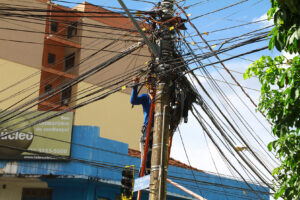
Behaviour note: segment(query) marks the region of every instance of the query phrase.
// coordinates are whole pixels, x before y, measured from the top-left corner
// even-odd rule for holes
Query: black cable
[[[254,133],[255,133],[255,132],[243,117],[232,104],[231,104],[235,109],[239,115],[241,119],[242,118],[245,121],[249,128],[251,128]],[[243,122],[242,122],[245,127],[246,127],[248,131],[258,144],[261,145],[260,142],[258,142],[256,138],[246,126]],[[239,98],[250,111],[251,111],[246,105],[232,87],[230,87]],[[218,88],[219,92],[223,93],[222,95],[224,99],[224,97],[227,97],[227,100],[226,101],[230,103],[229,99],[228,98],[220,89],[219,90]],[[271,159],[272,160],[276,163],[276,161],[271,157],[270,156],[262,146],[261,146],[262,148]],[[218,70],[217,70],[219,74],[220,74],[223,79],[225,81],[224,77],[219,72]],[[201,68],[205,71],[208,71],[204,68]],[[255,117],[257,116],[253,114],[255,113],[250,112],[254,115]],[[186,42],[187,47],[189,47],[189,46]],[[211,79],[217,81],[219,80]],[[259,139],[261,138],[257,135],[256,136],[260,138]],[[226,109],[226,106],[223,107]],[[208,72],[205,73],[208,74]],[[230,113],[229,116],[231,116]],[[211,62],[210,59],[209,61]],[[237,115],[236,112],[235,114]],[[260,122],[258,119],[257,120]],[[195,78],[197,78],[196,76]]]
[[[194,20],[204,16],[206,16],[210,14],[211,14],[224,10],[235,6],[245,2],[249,0],[243,0],[238,2],[237,2],[233,4],[227,6],[213,11],[200,15],[190,19],[193,20]]]
[[[269,31],[263,31],[265,32],[261,32],[255,33],[247,34],[247,36],[243,36],[237,37],[238,36],[232,37],[223,38],[211,40],[207,40],[207,42],[219,42],[213,44],[216,45],[226,43],[226,44],[244,40],[249,39],[251,39],[260,36],[265,35],[269,33]],[[194,41],[193,38],[195,36],[187,36],[184,38],[190,38],[192,39],[194,44],[203,44],[206,43],[202,41],[198,42]],[[199,49],[208,48],[206,47],[199,47]]]
[[[36,42],[29,41],[13,40],[2,38],[0,38],[1,41],[13,42],[20,43],[35,44],[40,45],[51,46],[64,47],[68,47],[70,46],[55,44],[47,44]],[[137,56],[150,58],[152,56],[148,55],[138,54],[133,53],[130,55],[134,55]],[[116,53],[121,53],[121,51],[117,51],[107,50],[106,49],[102,50],[103,52]],[[97,50],[99,49],[90,48],[86,48],[82,47],[79,49],[88,50]]]
[[[25,8],[20,8],[5,6],[7,7],[4,7],[0,8],[0,11],[12,11],[29,12],[37,12],[41,13],[45,12],[58,13],[77,14],[98,14],[111,15],[113,16],[126,14],[126,12],[118,12],[108,11],[104,12],[96,11],[87,11],[69,10],[57,10],[49,9]],[[140,14],[146,14],[150,12],[144,11],[139,11]],[[136,14],[136,12],[131,12],[131,14]],[[52,14],[51,17],[53,16]],[[126,16],[121,16],[124,17]],[[88,16],[89,18],[89,15]]]
[[[123,10],[123,8],[108,6],[97,4],[93,4],[89,3],[89,4],[99,7],[106,8],[104,7],[112,9]],[[80,2],[65,1],[63,0],[52,0],[52,2],[60,2],[70,4],[75,4],[77,5],[82,3]],[[137,11],[134,9],[128,9],[131,11]]]
[[[65,74],[73,71],[77,69],[80,65],[80,64],[84,63],[84,62],[97,54],[102,51],[106,48],[107,48],[116,43],[116,41],[112,41],[112,42],[105,46],[99,50],[98,50],[92,54],[87,57],[86,57],[80,61],[80,63],[75,66],[74,67],[67,70],[62,74],[58,76],[57,76],[54,78],[49,78],[48,80],[44,80],[43,82],[45,86],[46,84],[49,83],[50,83],[56,80],[61,77]],[[39,82],[33,85],[35,87],[34,85],[39,84],[41,83]],[[11,107],[17,104],[12,104],[12,106],[8,108],[12,108]],[[32,94],[36,93],[34,92],[32,93],[30,94]],[[23,93],[21,92],[23,91],[19,92],[19,93]],[[27,99],[25,98],[27,97],[23,98],[23,99]],[[55,64],[57,65],[60,63]]]
[[[50,94],[50,92],[46,93],[45,93],[39,97],[34,99],[29,102],[29,104],[28,103],[23,105],[23,106],[20,107],[20,106],[16,109],[14,110],[18,110],[24,107],[25,106],[29,105],[34,102],[35,101],[39,100],[40,98],[42,99],[43,97],[43,101],[48,99],[49,98],[50,98],[49,96],[48,98],[44,98],[46,96]],[[113,41],[96,52],[90,55],[81,61],[82,62],[77,65],[78,66],[83,62],[95,55],[99,52],[115,43],[115,41]],[[68,83],[73,81],[69,81],[69,82],[59,86],[63,88],[61,88],[57,89],[55,94],[52,95],[51,98],[53,96],[57,94],[59,92],[67,88]],[[54,77],[56,78],[52,80],[54,80],[62,76],[63,74],[57,77]],[[69,72],[67,71],[65,72],[63,73],[65,73]],[[52,92],[54,91],[53,89]],[[4,117],[6,116],[1,116]],[[57,91],[58,90],[60,91]]]
[[[224,159],[228,160],[227,161],[231,166],[239,175],[242,179],[247,185],[251,190],[252,191],[254,191],[256,195],[257,195],[259,199],[262,199],[257,193],[244,178],[241,174],[235,167],[228,159],[225,155],[224,153],[217,144],[212,137],[212,136],[209,132],[207,128],[204,124],[196,115],[193,111],[193,110],[191,111],[193,115],[200,124],[201,126],[205,131],[208,136],[220,153]]]
[[[26,150],[26,149],[14,147],[6,145],[0,145],[1,147],[15,150],[24,151],[38,155],[47,156],[50,158],[77,162],[89,165],[93,167],[101,168],[105,168],[109,169],[113,171],[121,172],[124,166],[121,165],[116,163],[112,163],[100,161],[82,159],[70,157],[58,156],[53,154],[37,152],[37,151]],[[218,187],[222,187],[232,189],[252,191],[247,188],[240,188],[229,185],[224,185],[213,183],[212,183],[205,181],[197,181],[200,183],[207,185],[212,185]],[[192,179],[179,177],[171,175],[167,177],[171,177],[173,179],[184,181],[186,186],[187,185],[186,183],[193,182],[190,180]],[[64,170],[51,169],[33,166],[33,168],[39,169],[43,169],[51,171],[57,171],[61,172],[74,173],[72,172],[68,172]],[[209,191],[213,191],[217,192],[217,190],[203,188],[204,190]],[[20,163],[17,164],[24,167],[30,167],[30,166]],[[239,195],[232,194],[231,196],[240,197],[243,199],[246,199]],[[269,194],[258,190],[255,191],[264,194]],[[132,156],[126,155],[130,158]],[[137,173],[137,170],[135,170],[135,173]],[[21,175],[25,175],[27,174],[23,174]]]
[[[188,9],[195,6],[200,5],[204,3],[209,2],[209,0],[205,0],[195,3],[192,4],[184,7],[184,9]]]
[[[76,38],[84,38],[95,39],[112,40],[124,41],[128,42],[129,41],[134,42],[138,42],[142,40],[126,39],[121,39],[119,38],[117,39],[109,37],[102,37],[88,36],[76,35],[71,37]],[[4,30],[13,31],[26,32],[30,33],[45,34],[51,34],[53,33],[49,33],[41,31],[37,31],[21,29],[11,28],[4,27],[0,27],[0,29]],[[57,36],[65,37],[68,35],[64,35],[60,34]]]
[[[65,84],[59,86],[53,89],[53,90],[50,96],[48,93],[45,93],[36,98],[28,103],[24,104],[26,105],[30,105],[30,103],[40,99],[42,98],[41,102],[42,101],[44,101],[55,95],[59,92],[82,81],[86,79],[86,78],[99,71],[110,65],[111,63],[115,62],[121,58],[125,56],[129,53],[140,47],[144,44],[143,43],[138,45],[137,46],[127,50],[122,53],[95,67],[82,74],[70,81]],[[74,107],[75,110],[78,107],[76,106],[81,107],[84,105],[86,105],[86,103],[82,103],[75,106]],[[10,112],[8,112],[8,113],[1,117],[8,116],[12,113]],[[3,120],[0,122],[2,123],[8,120],[10,118]],[[19,108],[15,109],[17,110],[21,109]],[[69,108],[65,110],[69,110],[71,108]],[[103,98],[101,97],[98,100]],[[24,110],[28,110],[28,108]],[[8,133],[6,134],[10,134],[12,133]]]
[[[236,28],[249,25],[252,24],[259,23],[265,21],[267,21],[267,19],[262,19],[264,20],[259,20],[246,23],[237,25],[235,26],[227,27],[220,29],[209,31],[207,32],[208,34],[222,31]]]
[[[251,181],[252,181],[247,172],[249,172],[249,170],[243,166],[243,165],[236,156],[233,152],[231,148],[234,148],[232,147],[231,147],[227,140],[223,140],[216,134],[215,129],[216,128],[211,127],[211,126],[199,113],[196,108],[192,109],[197,113],[199,118],[197,119],[202,119],[205,124],[206,122],[206,124],[211,130],[220,141],[226,148],[230,153],[236,160],[240,165],[246,174],[247,174]],[[206,107],[209,107],[207,103],[205,103]],[[257,180],[256,184],[257,183],[262,186]],[[221,119],[218,120],[222,121]],[[256,180],[255,176],[254,179]],[[209,109],[212,110],[212,108]],[[227,136],[229,136],[228,133]],[[221,157],[223,157],[222,154]],[[226,162],[228,162],[227,159]],[[230,162],[229,164],[231,165]]]
[[[127,36],[134,38],[141,38],[141,36],[134,34],[130,34],[111,32],[105,32],[97,30],[93,30],[85,28],[84,29],[79,27],[77,27],[77,30],[79,30],[93,33],[97,33],[113,35],[122,36],[122,37]],[[41,19],[36,22],[25,20],[24,19],[24,18],[8,17],[2,17],[1,21],[2,20],[3,22],[5,18],[6,19],[12,21],[25,22],[25,23],[42,25],[44,28],[45,24],[43,23],[37,22],[43,20]],[[69,24],[70,21],[63,21],[65,20],[59,22],[63,24],[64,25],[69,26],[73,26]],[[112,30],[116,30],[116,27],[109,26],[112,28],[110,29],[108,25],[105,29]],[[52,22],[58,22],[54,19],[47,19],[47,21]],[[50,34],[54,35],[57,33],[51,33]],[[38,19],[33,19],[36,20]],[[123,30],[126,31],[128,30]],[[65,28],[67,28],[66,26]]]
[[[232,147],[239,156],[247,165],[254,173],[255,171],[255,170],[249,163],[241,154],[240,152],[235,149],[233,144],[227,137],[223,132],[221,128],[217,123],[215,119],[210,115],[203,104],[203,102],[199,102],[199,104],[201,107],[206,113],[210,120],[215,126],[226,140]],[[240,134],[228,119],[220,109],[219,107],[211,97],[210,95],[199,81],[198,83],[201,88],[210,99],[211,101],[223,117],[234,131],[242,140],[251,152],[252,151],[250,148],[249,144],[242,138]],[[269,173],[272,174],[270,171],[254,154],[254,156]],[[256,173],[256,174],[260,179],[262,181],[272,189],[272,185],[271,187],[260,175]]]
[[[138,33],[135,29],[125,28],[117,27],[113,27],[108,25],[96,24],[89,23],[78,21],[77,20],[78,25],[89,27],[104,29],[114,30],[125,31],[134,33]],[[45,21],[54,22],[65,23],[66,25],[71,22],[69,20],[59,19],[51,19],[51,17],[50,16],[46,18],[37,18],[33,17],[23,16],[22,19],[26,18],[29,19],[35,20],[39,22],[40,21]],[[123,25],[125,24],[121,24],[119,25]],[[130,23],[130,22],[131,21],[127,22]],[[16,18],[15,16],[14,18]]]
[[[206,136],[204,133],[204,132],[203,130],[203,135],[205,139],[206,145],[209,151],[210,156],[212,160],[214,166],[217,173],[218,174],[219,174],[219,172],[214,159],[209,146]],[[223,190],[226,195],[226,199],[228,200],[227,194],[228,196],[227,192],[224,191],[226,190]],[[219,180],[222,185],[222,179],[221,181],[220,175],[218,175],[219,179]]]
[[[43,18],[47,18],[50,16],[45,14],[46,15],[30,14],[23,14],[15,13],[9,12],[11,13],[0,13],[0,16],[7,16],[22,17],[26,17]],[[97,18],[129,18],[126,16],[113,16],[115,15],[107,16],[90,15],[86,16],[82,16],[80,17],[87,18],[92,18],[90,17]],[[51,15],[51,17],[56,17],[60,18],[58,17],[65,18],[74,18],[74,16],[72,15]],[[133,17],[136,18],[140,18],[138,17]]]
[[[269,48],[266,46],[261,48],[260,48],[250,51],[240,54],[233,56],[229,58],[224,59],[220,61],[212,62],[214,63],[204,64],[203,66],[192,69],[191,70],[186,72],[187,73],[194,71],[201,68],[214,65],[219,63],[228,61],[242,56],[258,52]],[[181,67],[183,66],[178,66]],[[197,62],[196,60],[195,62]]]
[[[212,23],[211,23],[208,25],[206,26],[210,26],[216,23],[217,23],[222,20],[228,20],[227,18],[237,14],[238,13],[239,13],[246,9],[246,8],[249,9],[251,7],[255,6],[260,3],[264,1],[265,0],[259,0],[254,3],[250,5],[249,6],[242,9],[237,10],[236,12],[232,12],[228,15],[224,17],[220,18],[216,20]],[[228,21],[232,21],[234,20],[230,20]]]
[[[179,127],[178,129],[178,133],[179,133],[183,148],[188,162],[189,163],[189,167],[191,167],[191,164],[186,150],[182,137]],[[201,195],[202,196],[203,196],[202,192],[199,187],[197,183],[197,180],[193,171],[194,170],[191,170],[194,180],[198,190]]]

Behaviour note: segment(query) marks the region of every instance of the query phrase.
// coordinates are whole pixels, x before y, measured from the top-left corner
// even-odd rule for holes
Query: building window
[[[71,100],[72,91],[72,87],[67,87],[69,88],[64,89],[61,94],[61,105],[64,106],[68,106]]]
[[[65,57],[65,65],[64,70],[66,71],[73,67],[74,67],[75,61],[75,53],[73,53]]]
[[[78,22],[74,22],[70,24],[67,29],[67,38],[72,38],[70,37],[76,36],[77,32],[77,28]]]
[[[52,21],[51,24],[51,31],[53,32],[57,32],[58,28],[58,22]]]
[[[23,188],[22,196],[22,200],[52,200],[52,189],[44,188]]]
[[[55,64],[55,60],[56,56],[55,54],[48,53],[48,64]]]
[[[50,92],[52,89],[52,85],[51,84],[47,84],[45,87],[45,92]]]

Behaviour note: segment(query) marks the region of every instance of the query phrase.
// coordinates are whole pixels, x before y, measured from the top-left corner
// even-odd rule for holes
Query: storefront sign
[[[73,113],[71,112],[67,113],[32,126],[30,125],[32,124],[53,115],[58,112],[54,112],[34,111],[36,112],[22,113],[12,118],[13,114],[6,116],[4,112],[0,114],[0,159],[54,159],[53,157],[45,155],[40,155],[28,152],[25,152],[28,150],[63,156],[70,156],[71,139],[73,120]],[[24,127],[28,128],[23,129]]]

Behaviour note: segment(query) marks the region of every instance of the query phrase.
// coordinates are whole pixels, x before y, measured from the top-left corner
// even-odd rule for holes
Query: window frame
[[[48,53],[47,59],[47,63],[50,64],[55,64],[56,56],[56,54],[50,53]],[[53,59],[53,62],[48,62],[51,60],[50,57],[51,59],[51,55]]]
[[[50,92],[52,89],[52,85],[50,84],[46,84],[44,88],[45,93]]]
[[[54,33],[58,32],[58,22],[56,21],[51,21],[50,24],[50,28],[51,32],[55,32]]]
[[[71,86],[69,87],[68,87],[61,91],[61,96],[60,101],[62,106],[69,106],[72,96],[72,86]],[[66,97],[63,96],[66,94],[70,95]],[[67,100],[67,102],[66,104],[64,100]]]
[[[76,53],[74,52],[70,54],[66,56],[65,55],[64,64],[64,71],[66,71],[74,67],[75,65],[75,61]],[[73,62],[73,65],[71,66],[67,66],[71,59],[73,60],[71,63]]]
[[[66,33],[66,37],[69,39],[77,35],[78,23],[79,22],[75,21],[73,22],[69,25],[68,25]]]

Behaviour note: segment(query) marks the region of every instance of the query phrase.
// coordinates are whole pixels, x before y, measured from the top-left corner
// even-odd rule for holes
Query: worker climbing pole
[[[148,65],[146,83],[149,95],[149,88],[156,91],[155,97],[151,99],[150,115],[148,115],[148,109],[144,109],[144,115],[149,116],[149,120],[145,120],[147,129],[147,136],[145,140],[145,144],[143,160],[141,167],[141,176],[145,171],[145,166],[148,144],[150,140],[152,125],[152,115],[155,104],[154,119],[154,125],[150,177],[150,189],[149,200],[166,200],[166,193],[167,173],[169,156],[170,152],[169,145],[172,141],[172,137],[182,119],[187,123],[187,116],[192,104],[196,101],[196,93],[189,81],[184,75],[187,70],[187,66],[180,52],[175,46],[176,33],[182,30],[186,30],[184,23],[186,20],[179,17],[179,14],[174,12],[174,0],[163,0],[150,12],[145,12],[144,19],[149,25],[147,34],[144,33],[135,20],[122,0],[118,0],[120,4],[127,14],[148,46],[153,58]],[[135,105],[143,104],[143,108],[149,106],[149,101],[142,103],[137,96],[137,86],[134,86],[132,94],[131,103]],[[140,200],[142,194],[139,191],[137,200]]]

